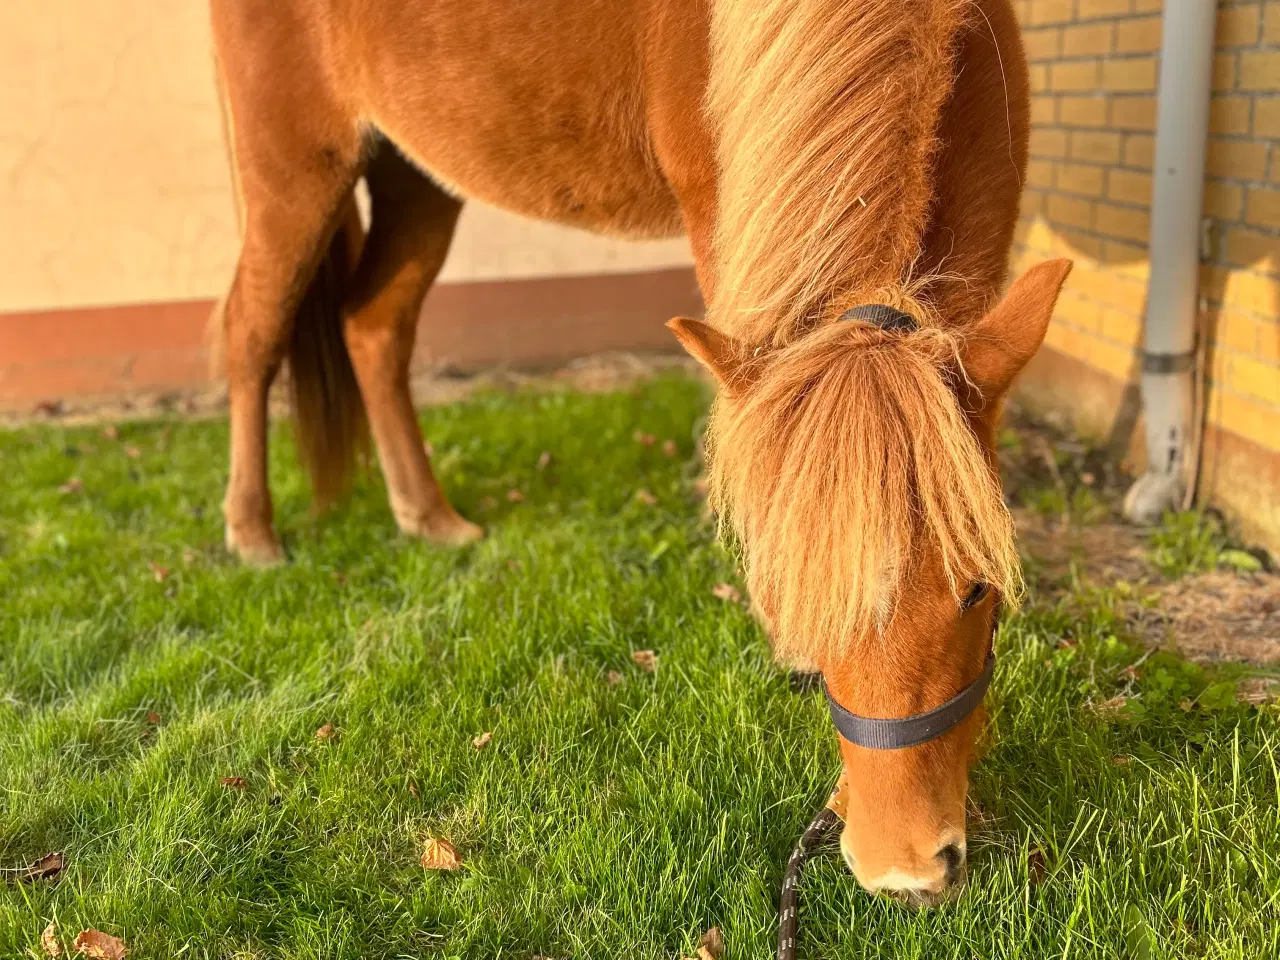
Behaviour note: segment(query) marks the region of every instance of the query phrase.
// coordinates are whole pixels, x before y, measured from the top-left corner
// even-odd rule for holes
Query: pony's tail
[[[347,198],[348,209],[301,302],[294,321],[288,352],[290,394],[299,456],[310,477],[316,510],[323,509],[349,490],[358,458],[368,450],[368,426],[366,413],[342,329],[342,309],[365,236],[353,197]]]

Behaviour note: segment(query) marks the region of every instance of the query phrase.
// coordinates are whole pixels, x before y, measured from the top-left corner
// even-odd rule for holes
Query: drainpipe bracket
[[[1178,353],[1157,353],[1143,350],[1141,354],[1141,369],[1144,374],[1173,374],[1187,372],[1194,368],[1196,355],[1195,351],[1190,351]]]

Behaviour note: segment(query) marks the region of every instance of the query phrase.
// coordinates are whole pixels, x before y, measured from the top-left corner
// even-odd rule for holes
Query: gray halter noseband
[[[992,679],[995,657],[993,649],[987,656],[983,670],[978,678],[945,703],[931,711],[897,719],[869,718],[853,714],[837,702],[824,682],[824,690],[833,722],[838,732],[849,742],[869,749],[888,750],[916,746],[940,737],[955,727],[973,712],[982,701]]]
[[[919,745],[937,738],[953,729],[972,713],[981,703],[993,676],[995,655],[994,648],[988,653],[981,675],[944,704],[930,711],[901,718],[873,718],[857,715],[843,707],[834,697],[823,680],[823,686],[832,719],[837,730],[848,742],[870,749],[883,750],[900,749]],[[880,303],[851,308],[839,320],[856,320],[875,324],[886,330],[909,333],[919,328],[915,318],[895,308]]]

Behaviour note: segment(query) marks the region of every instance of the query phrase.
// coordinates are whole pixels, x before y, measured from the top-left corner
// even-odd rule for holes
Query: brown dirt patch
[[[1155,602],[1131,612],[1130,622],[1145,642],[1154,645],[1170,645],[1195,662],[1239,660],[1257,664],[1280,662],[1280,576],[1265,574],[1243,574],[1215,571],[1182,578],[1161,586],[1156,593]]]
[[[1028,508],[1013,508],[1021,551],[1027,559],[1029,581],[1041,591],[1053,595],[1061,592],[1075,575],[1092,584],[1121,581],[1137,585],[1159,579],[1159,574],[1148,560],[1145,535],[1134,527],[1111,521],[1085,525],[1064,522],[1058,517],[1049,517]]]
[[[1046,516],[1028,508],[1014,508],[1021,551],[1025,558],[1031,602],[1055,602],[1078,587],[1121,587],[1119,603],[1130,633],[1148,647],[1170,649],[1198,663],[1240,661],[1257,665],[1280,665],[1280,576],[1270,573],[1241,573],[1219,570],[1168,580],[1149,559],[1148,532],[1108,518],[1096,523],[1076,523],[1058,516]],[[1259,680],[1260,697],[1267,682]]]

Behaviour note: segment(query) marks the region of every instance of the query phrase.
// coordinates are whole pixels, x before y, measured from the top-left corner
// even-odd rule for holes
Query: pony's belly
[[[403,152],[447,190],[531,217],[629,237],[669,236],[682,230],[677,202],[653,154],[645,101],[645,72],[638,39],[644,32],[648,0],[432,0],[428,3],[373,0],[342,32],[350,58],[343,58],[344,85],[356,90],[360,114],[386,134]]]
[[[568,225],[599,233],[635,239],[655,239],[679,235],[684,232],[678,204],[667,182],[655,171],[613,150],[566,151],[551,144],[525,142],[527,153],[520,159],[493,156],[490,144],[461,130],[437,137],[400,134],[384,126],[383,131],[412,162],[442,188],[459,198],[476,200],[527,217]]]

